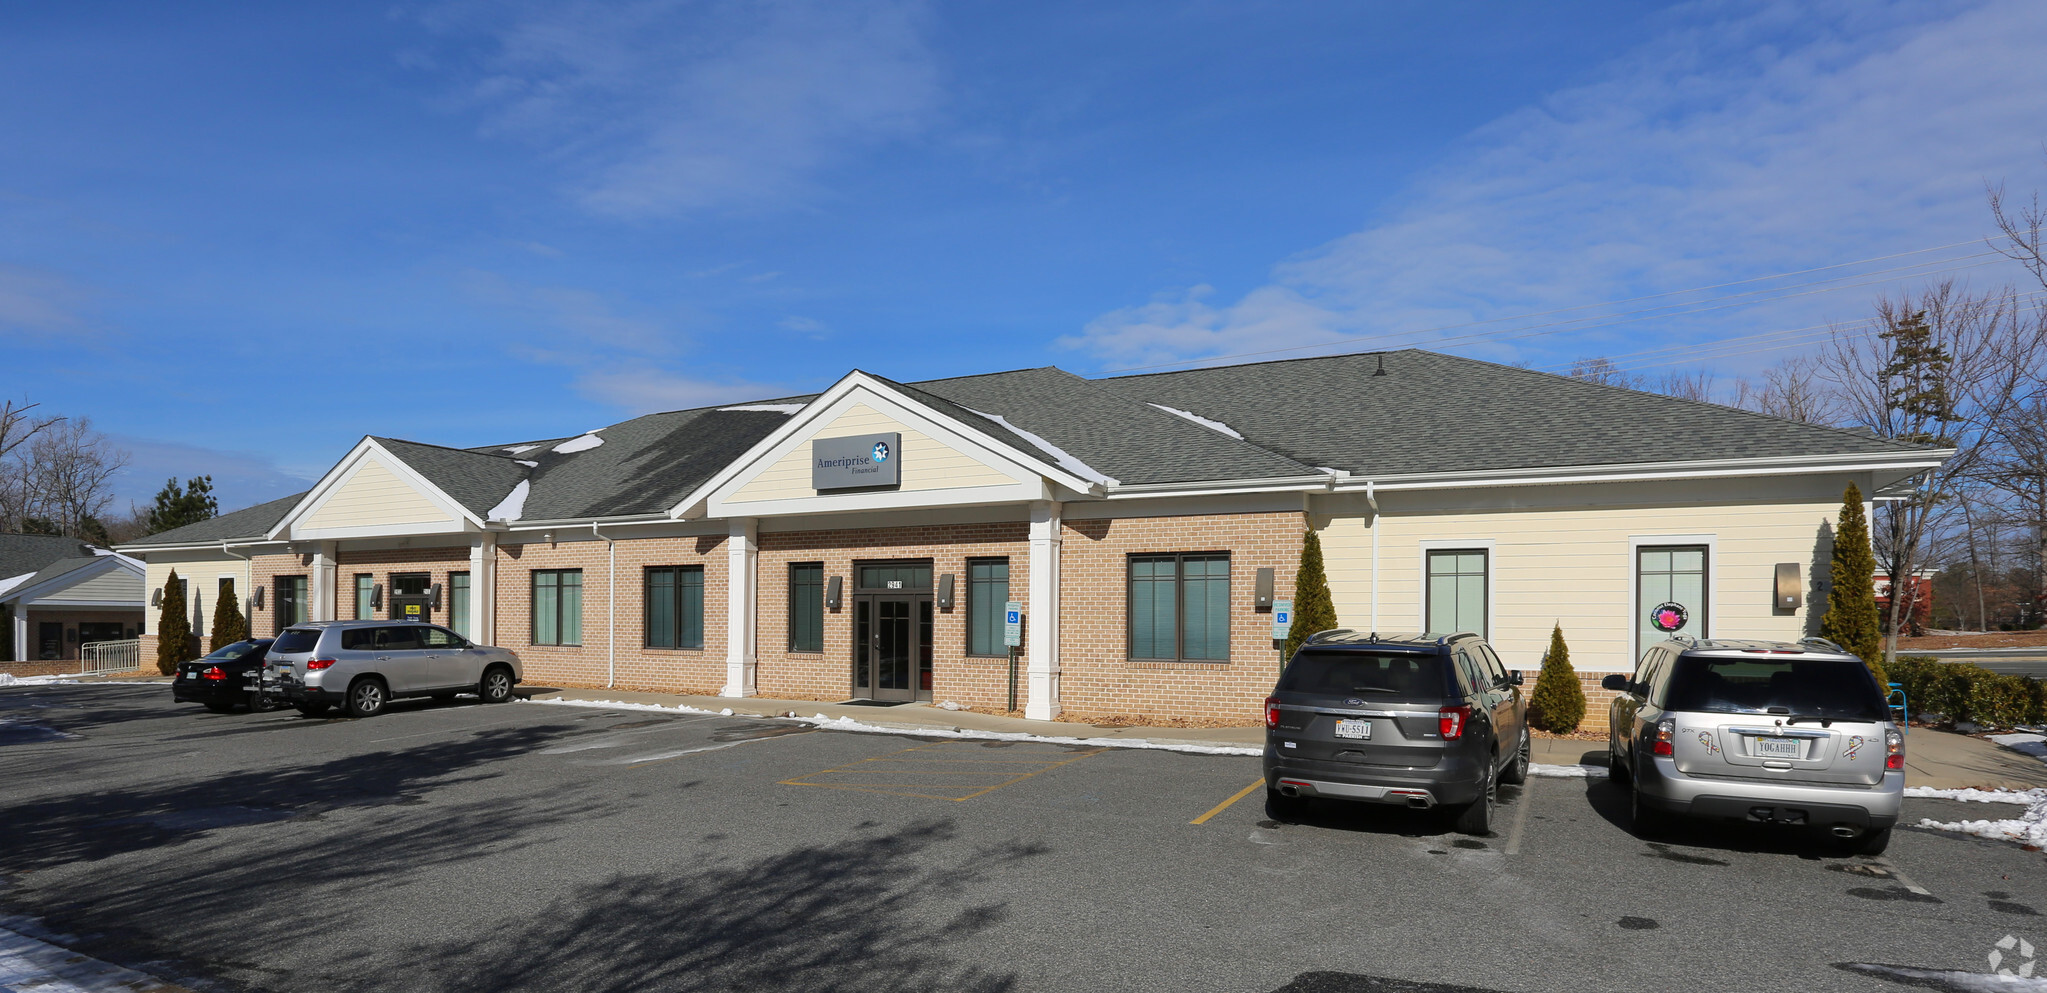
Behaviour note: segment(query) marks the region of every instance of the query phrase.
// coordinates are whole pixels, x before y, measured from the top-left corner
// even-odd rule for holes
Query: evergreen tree
[[[1833,545],[1828,605],[1819,625],[1819,634],[1862,659],[1882,686],[1887,684],[1882,665],[1883,639],[1874,590],[1875,563],[1861,490],[1852,482],[1846,487]]]
[[[1337,619],[1325,571],[1319,535],[1310,528],[1305,532],[1300,561],[1295,580],[1293,614],[1282,657],[1288,660],[1309,635],[1336,627]]]
[[[160,672],[166,675],[174,675],[178,664],[191,658],[192,627],[187,613],[182,583],[173,569],[164,585],[158,626],[157,663]]]
[[[215,649],[230,644],[249,639],[249,624],[240,609],[232,578],[224,578],[219,581],[219,590],[210,633],[210,646]]]
[[[1528,703],[1527,718],[1531,726],[1548,732],[1562,734],[1575,731],[1582,722],[1586,708],[1585,695],[1569,659],[1568,650],[1559,623],[1553,630],[1549,648],[1545,654],[1535,688]]]
[[[209,474],[190,478],[182,488],[175,477],[168,480],[165,487],[156,495],[153,505],[144,519],[144,525],[149,535],[213,518],[218,514],[217,502],[212,492],[212,482]]]

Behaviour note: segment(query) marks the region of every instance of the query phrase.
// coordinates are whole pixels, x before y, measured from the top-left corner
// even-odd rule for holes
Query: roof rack
[[[1449,644],[1450,642],[1467,638],[1474,638],[1480,636],[1475,632],[1465,631],[1441,635],[1436,639],[1436,643],[1440,646]]]
[[[1350,628],[1332,628],[1310,634],[1303,642],[1304,645],[1332,639],[1339,636],[1356,634],[1355,630]]]
[[[1843,647],[1828,639],[1821,637],[1807,637],[1796,642],[1801,645],[1813,645],[1825,648],[1832,651],[1850,655]]]
[[[1696,636],[1673,633],[1669,635],[1669,640],[1696,646],[1700,644],[1700,640]]]

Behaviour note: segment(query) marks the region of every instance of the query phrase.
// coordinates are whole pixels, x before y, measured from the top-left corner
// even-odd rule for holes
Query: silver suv
[[[1601,685],[1619,693],[1610,710],[1609,761],[1615,782],[1632,786],[1633,819],[1637,834],[1656,834],[1669,815],[1822,828],[1860,854],[1879,855],[1887,846],[1900,811],[1904,782],[1904,737],[1869,669],[1855,656],[1820,638],[1796,642],[1677,639],[1649,648],[1634,676],[1609,675]]]
[[[510,650],[474,644],[445,628],[420,622],[355,620],[302,623],[281,631],[269,649],[262,675],[262,692],[282,698],[308,717],[340,704],[350,716],[367,717],[382,712],[390,700],[400,697],[429,696],[445,700],[464,692],[475,693],[483,703],[504,703],[521,680],[520,660]]]

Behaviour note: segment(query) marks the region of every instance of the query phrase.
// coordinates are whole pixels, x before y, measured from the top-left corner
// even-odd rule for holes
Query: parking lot
[[[1492,837],[1458,837],[1421,812],[1322,808],[1307,825],[1265,820],[1256,758],[815,730],[798,722],[546,705],[405,702],[365,721],[207,711],[170,702],[164,685],[35,687],[0,690],[0,905],[15,926],[200,990],[1216,990],[1275,991],[1898,989],[1907,969],[1984,971],[1986,955],[2008,934],[2047,948],[2047,862],[2018,846],[1902,827],[1883,859],[1846,858],[1806,838],[1714,828],[1647,844],[1626,832],[1626,796],[1601,780],[1539,779],[1511,795]],[[2016,808],[1908,798],[1905,821],[2011,816]]]

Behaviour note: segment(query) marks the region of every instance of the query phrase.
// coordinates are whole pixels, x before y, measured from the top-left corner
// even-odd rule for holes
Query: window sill
[[[556,648],[561,647],[578,648],[583,647],[582,643],[540,643],[534,642],[529,644],[530,648]]]
[[[821,656],[827,654],[821,649],[801,649],[791,648],[785,650],[785,654],[790,655]]]
[[[1181,661],[1159,660],[1126,660],[1124,668],[1146,670],[1185,670],[1190,669],[1224,671],[1230,668],[1230,660],[1193,660]]]
[[[701,652],[705,650],[702,645],[694,646],[644,646],[640,649],[645,652]]]

